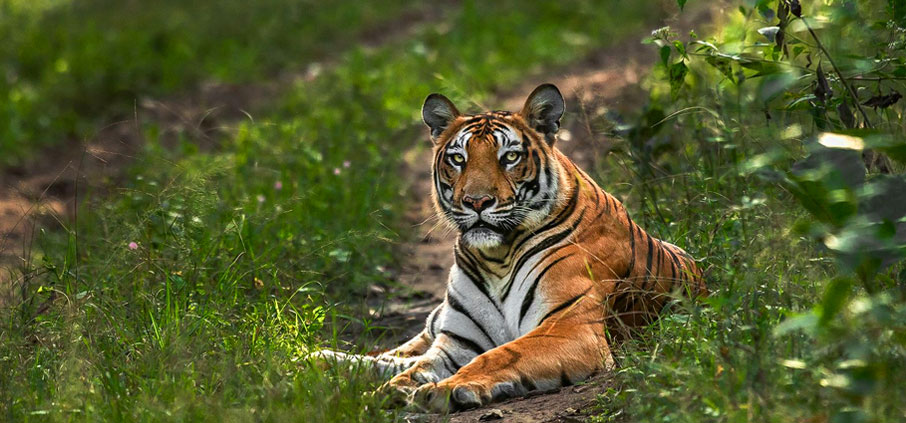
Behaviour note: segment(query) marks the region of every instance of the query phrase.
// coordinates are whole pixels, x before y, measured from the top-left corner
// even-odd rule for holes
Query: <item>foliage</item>
[[[901,2],[851,1],[817,3],[789,0],[744,2],[713,37],[681,36],[664,27],[645,41],[657,47],[660,60],[648,82],[652,101],[634,123],[617,125],[627,144],[619,158],[633,163],[636,183],[644,188],[646,217],[662,225],[662,232],[681,234],[710,267],[709,280],[714,291],[703,308],[677,299],[676,306],[689,312],[662,319],[623,349],[619,386],[601,400],[606,411],[599,420],[690,421],[902,421],[906,413],[901,401],[906,370],[906,266],[906,177],[904,173],[905,105],[899,101],[906,74],[906,56],[902,47],[906,34]]]
[[[643,5],[624,4],[615,9],[582,0],[543,4],[466,2],[445,20],[423,28],[411,38],[374,49],[355,48],[343,54],[317,78],[289,85],[266,113],[240,125],[216,152],[198,153],[188,132],[180,149],[158,140],[156,127],[143,128],[151,142],[120,192],[82,206],[77,222],[63,234],[42,234],[35,264],[19,288],[25,301],[0,313],[0,415],[8,421],[250,421],[398,421],[396,413],[376,411],[382,399],[363,395],[375,382],[365,371],[320,371],[302,359],[306,351],[338,343],[334,330],[349,322],[345,315],[360,314],[367,286],[386,281],[403,206],[405,183],[395,175],[406,150],[428,147],[418,116],[423,95],[434,90],[475,95],[456,98],[475,102],[531,73],[538,65],[555,66],[574,60],[622,32],[642,25],[649,13]]]

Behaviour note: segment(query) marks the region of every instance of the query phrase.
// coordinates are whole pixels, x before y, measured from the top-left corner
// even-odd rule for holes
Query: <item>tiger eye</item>
[[[517,152],[508,152],[505,156],[506,160],[510,162],[512,162],[518,159],[519,157],[519,153]]]
[[[460,164],[464,162],[465,160],[464,156],[460,154],[453,154],[451,157],[451,158],[454,163]]]

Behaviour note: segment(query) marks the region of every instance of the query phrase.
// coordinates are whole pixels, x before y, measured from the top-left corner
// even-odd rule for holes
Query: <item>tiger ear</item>
[[[432,93],[425,100],[422,110],[422,115],[424,123],[430,128],[431,134],[431,138],[435,141],[453,120],[460,115],[459,111],[451,101],[443,95],[436,93]]]
[[[543,134],[548,142],[552,144],[555,139],[555,134],[559,131],[560,120],[565,110],[565,102],[562,95],[556,86],[548,83],[538,86],[528,97],[520,114],[532,128]]]

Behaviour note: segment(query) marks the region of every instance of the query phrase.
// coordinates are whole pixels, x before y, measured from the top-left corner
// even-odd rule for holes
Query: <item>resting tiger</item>
[[[559,151],[554,144],[566,103],[556,86],[546,84],[535,88],[519,113],[497,111],[463,116],[449,99],[439,94],[430,94],[421,111],[434,145],[433,200],[440,216],[460,231],[444,300],[429,316],[424,331],[398,348],[374,357],[324,351],[321,355],[344,361],[367,362],[392,378],[378,392],[405,396],[409,401],[439,412],[474,407],[539,389],[550,389],[579,382],[596,372],[615,367],[605,333],[607,325],[636,325],[659,312],[672,293],[681,292],[692,297],[708,293],[695,261],[679,247],[650,236],[631,220],[625,207]]]

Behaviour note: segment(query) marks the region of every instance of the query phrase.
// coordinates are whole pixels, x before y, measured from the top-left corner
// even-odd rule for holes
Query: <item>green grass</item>
[[[574,61],[590,50],[646,25],[653,12],[635,3],[604,5],[582,0],[544,4],[465,2],[448,21],[427,26],[413,38],[374,50],[353,49],[318,79],[289,86],[271,110],[244,124],[214,153],[183,154],[194,149],[166,147],[155,141],[156,127],[145,128],[151,143],[118,194],[86,203],[69,231],[40,235],[38,260],[20,289],[25,301],[3,312],[0,329],[0,415],[11,421],[393,421],[397,412],[379,410],[380,399],[363,395],[375,382],[363,372],[313,369],[302,357],[310,350],[337,343],[335,329],[360,309],[367,286],[388,280],[384,269],[393,264],[394,242],[401,239],[397,224],[406,201],[416,201],[403,195],[406,183],[398,178],[402,152],[429,142],[418,118],[421,101],[430,91],[445,91],[464,105],[488,99],[492,91],[512,85],[533,72]]]
[[[415,1],[393,0],[380,2],[336,1],[327,2],[271,0],[248,2],[229,0],[190,2],[167,0],[151,2],[96,0],[51,0],[35,2],[1,0],[0,6],[0,64],[0,115],[7,124],[0,127],[0,166],[19,164],[43,147],[91,137],[96,129],[114,120],[132,117],[135,103],[147,97],[154,98],[197,87],[201,82],[242,83],[261,80],[283,71],[292,71],[353,44],[362,33],[414,7]]]

